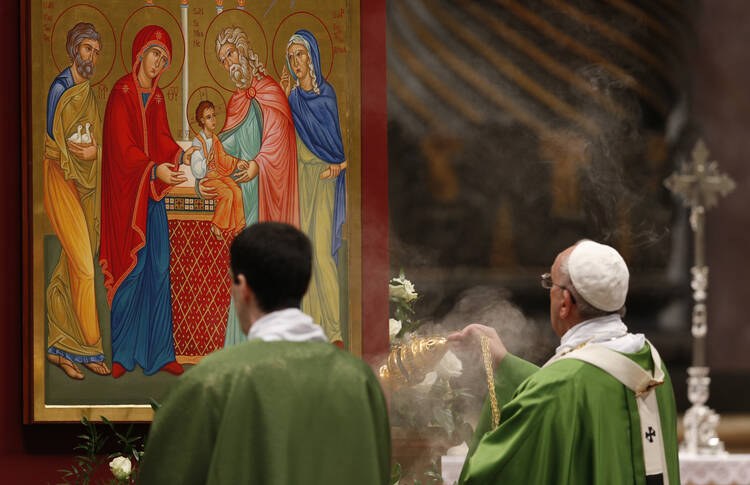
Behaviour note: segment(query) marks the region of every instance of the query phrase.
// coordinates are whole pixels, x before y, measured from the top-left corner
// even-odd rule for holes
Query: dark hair
[[[303,233],[290,225],[273,222],[263,222],[245,228],[233,241],[230,248],[230,263],[236,282],[239,275],[244,275],[249,287],[255,293],[260,309],[266,312],[295,307],[299,308],[302,299],[307,289],[311,275],[312,257],[311,243]]]
[[[208,100],[204,100],[199,103],[196,109],[195,116],[196,121],[202,129],[204,126],[201,121],[202,116],[203,118],[203,113],[205,110],[210,108],[215,109],[214,104]]]
[[[71,61],[75,61],[78,52],[78,48],[83,40],[88,39],[96,40],[102,48],[102,43],[100,34],[96,31],[95,27],[90,23],[80,22],[68,31],[66,41],[66,50]]]

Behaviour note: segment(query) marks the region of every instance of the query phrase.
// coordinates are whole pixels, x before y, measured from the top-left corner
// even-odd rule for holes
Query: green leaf
[[[393,467],[393,468],[391,472],[390,485],[394,485],[400,480],[401,476],[401,467],[400,463],[396,462]]]

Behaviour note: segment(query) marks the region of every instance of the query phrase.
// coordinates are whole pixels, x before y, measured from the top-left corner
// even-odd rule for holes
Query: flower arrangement
[[[394,317],[389,320],[389,332],[392,343],[396,337],[401,337],[407,332],[412,332],[420,326],[420,321],[413,319],[415,313],[413,308],[413,304],[419,297],[412,283],[405,276],[403,270],[401,270],[399,276],[390,280],[389,285],[389,300],[392,304]]]
[[[144,441],[142,437],[132,435],[133,425],[131,424],[125,433],[118,432],[114,424],[105,417],[101,416],[107,434],[101,433],[95,424],[84,417],[80,420],[86,429],[84,433],[78,436],[81,441],[74,449],[82,453],[74,457],[72,466],[67,469],[59,470],[63,478],[61,485],[91,485],[95,483],[101,485],[128,485],[136,483],[139,465],[144,452]],[[113,435],[118,451],[110,454],[105,454],[105,446]],[[107,462],[112,476],[102,480],[102,469]],[[152,403],[153,408],[159,405]]]
[[[474,396],[461,387],[458,378],[462,373],[462,363],[449,349],[434,369],[427,372],[423,380],[417,384],[394,389],[391,394],[391,411],[392,421],[399,426],[412,428],[441,427],[445,434],[445,440],[450,447],[464,442],[469,443],[473,434],[473,428],[463,420],[461,410]],[[412,282],[406,278],[402,269],[398,277],[392,278],[389,283],[389,297],[393,317],[389,321],[389,334],[392,347],[408,343],[418,336],[417,332],[423,323],[417,319],[414,304],[419,300],[419,296]]]

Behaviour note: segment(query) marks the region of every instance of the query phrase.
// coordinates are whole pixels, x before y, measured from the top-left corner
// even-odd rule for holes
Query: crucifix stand
[[[692,405],[684,415],[684,440],[680,446],[682,452],[697,454],[725,454],[724,445],[717,435],[716,430],[720,416],[704,404],[708,401],[710,379],[706,356],[707,311],[706,305],[708,282],[708,267],[705,260],[705,211],[716,205],[720,196],[725,196],[734,189],[735,183],[728,175],[719,173],[717,161],[708,161],[709,153],[703,140],[699,140],[692,152],[692,160],[665,180],[665,186],[672,192],[682,198],[684,205],[690,208],[690,222],[694,235],[694,264],[691,268],[693,297],[692,325],[691,330],[693,341],[692,351],[693,355],[692,366],[688,368],[688,398]]]

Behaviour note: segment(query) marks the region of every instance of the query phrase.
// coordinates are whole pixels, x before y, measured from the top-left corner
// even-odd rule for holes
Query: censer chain
[[[486,375],[487,375],[487,383],[489,394],[492,417],[492,431],[498,427],[500,419],[500,412],[495,391],[494,373],[492,367],[492,359],[490,351],[489,339],[485,336],[481,336],[480,340]]]

